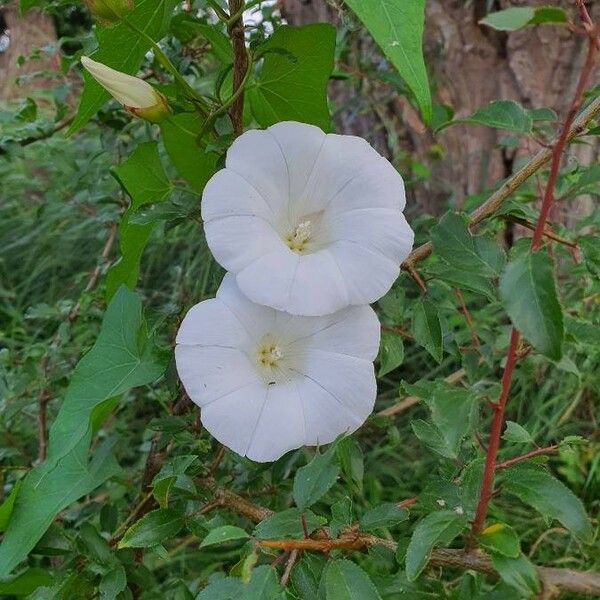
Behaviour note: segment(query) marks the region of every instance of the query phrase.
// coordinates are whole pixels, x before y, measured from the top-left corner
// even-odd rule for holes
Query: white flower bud
[[[86,56],[81,56],[81,63],[98,83],[103,87],[132,114],[154,123],[159,123],[169,116],[170,112],[166,98],[149,84],[143,80],[113,69]]]

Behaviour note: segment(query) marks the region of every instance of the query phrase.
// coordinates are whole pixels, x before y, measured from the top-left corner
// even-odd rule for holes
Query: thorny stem
[[[552,147],[550,172],[543,197],[541,209],[531,243],[530,252],[536,252],[540,247],[546,224],[554,198],[554,190],[564,150],[568,142],[576,114],[583,102],[583,95],[594,66],[597,47],[597,34],[582,0],[575,0],[580,10],[584,24],[588,23],[588,48],[586,57],[569,110],[556,142]],[[512,328],[505,366],[501,382],[501,390],[499,398],[495,404],[479,499],[472,527],[473,538],[480,532],[484,524],[490,500],[493,494],[493,485],[495,472],[498,467],[496,461],[504,419],[504,415],[515,366],[518,359],[518,350],[520,335],[517,329]]]

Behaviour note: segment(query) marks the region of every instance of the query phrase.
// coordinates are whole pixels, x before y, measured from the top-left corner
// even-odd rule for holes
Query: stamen
[[[305,250],[312,233],[312,225],[309,219],[298,224],[286,238],[287,245],[292,250],[296,252],[301,252]]]
[[[279,361],[283,358],[283,353],[279,345],[275,344],[264,344],[259,349],[258,356],[258,360],[261,365],[265,367],[275,367]]]

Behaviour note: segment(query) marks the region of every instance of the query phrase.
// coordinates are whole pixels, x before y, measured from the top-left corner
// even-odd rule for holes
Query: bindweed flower
[[[160,123],[171,114],[168,103],[165,97],[144,80],[132,76],[113,69],[86,56],[81,56],[81,63],[97,82],[103,87],[119,102],[123,105],[126,110],[139,117],[153,123]]]
[[[286,452],[304,445],[324,444],[333,441],[339,434],[356,430],[372,411],[376,394],[376,385],[373,362],[379,347],[380,326],[374,311],[368,306],[350,307],[331,315],[320,317],[295,316],[253,303],[240,292],[233,275],[227,273],[214,299],[205,300],[191,308],[182,322],[177,336],[175,352],[177,371],[189,396],[202,410],[202,423],[215,438],[239,454],[260,462],[276,460]]]
[[[102,24],[108,26],[119,23],[125,15],[133,10],[134,6],[133,0],[84,0],[88,8],[96,20]]]
[[[402,213],[405,204],[404,181],[391,164],[361,138],[324,133],[317,127],[295,122],[281,122],[262,131],[247,131],[235,141],[227,153],[226,168],[216,173],[205,187],[202,202],[202,214],[207,242],[217,261],[235,275],[240,290],[254,302],[293,314],[317,316],[332,313],[350,305],[362,305],[374,302],[388,291],[399,274],[400,264],[411,251],[414,236]]]

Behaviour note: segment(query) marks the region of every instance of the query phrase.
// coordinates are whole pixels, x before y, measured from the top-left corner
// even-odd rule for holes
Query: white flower
[[[201,407],[203,424],[214,437],[239,454],[261,462],[276,460],[286,452],[304,445],[324,444],[333,441],[339,434],[356,430],[372,411],[376,394],[373,362],[379,347],[380,326],[374,311],[368,306],[352,307],[325,317],[298,317],[252,303],[239,290],[232,275],[227,273],[214,299],[205,300],[191,308],[182,323],[177,336],[175,354],[178,373],[190,398]]]
[[[402,213],[405,203],[404,184],[398,172],[364,140],[358,137],[326,134],[316,127],[296,122],[281,122],[263,131],[251,130],[238,137],[227,153],[226,168],[216,173],[205,187],[202,202],[202,215],[208,244],[217,261],[234,274],[242,292],[255,302],[297,315],[325,315],[351,305],[362,305],[374,302],[387,292],[399,274],[399,266],[412,249],[413,233]]]
[[[86,56],[81,56],[81,63],[97,82],[102,86],[119,102],[130,112],[151,122],[159,123],[170,115],[169,107],[165,97],[144,80],[132,76],[113,69]]]

